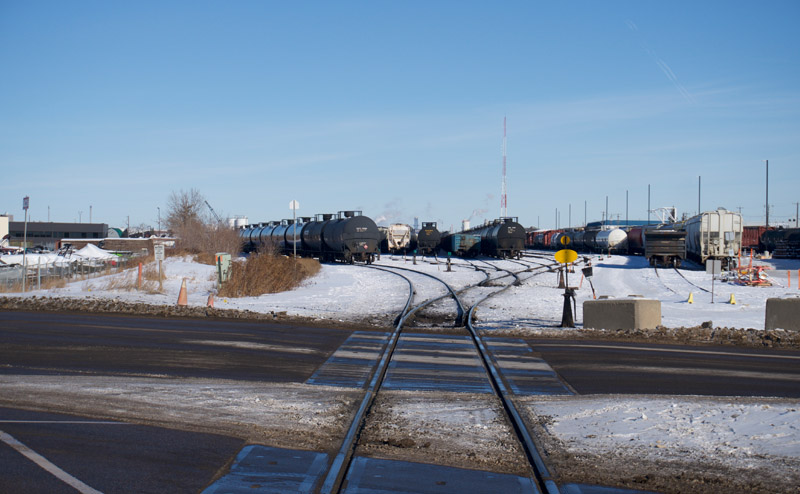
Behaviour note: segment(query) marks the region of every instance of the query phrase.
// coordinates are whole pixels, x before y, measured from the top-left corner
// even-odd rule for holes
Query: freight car
[[[479,235],[481,239],[480,245],[481,253],[488,256],[500,258],[519,257],[524,249],[525,239],[525,230],[518,222],[518,218],[501,218],[477,227],[462,232],[464,233]]]
[[[437,228],[437,222],[423,222],[422,227],[417,234],[417,248],[422,255],[430,254],[434,254],[441,242],[441,234]]]
[[[679,267],[682,261],[686,259],[686,231],[671,229],[648,228],[644,230],[644,254],[651,266],[670,266]]]
[[[414,249],[415,243],[415,236],[412,227],[406,224],[392,224],[387,227],[378,227],[381,231],[381,251],[388,253],[404,253]]]
[[[628,244],[627,243],[627,233],[620,229],[600,230],[595,237],[595,244],[597,252],[606,253],[627,253]]]
[[[782,234],[781,238],[777,239],[775,243],[775,247],[773,253],[773,257],[778,258],[800,258],[800,229],[796,228],[792,229],[781,229]]]
[[[743,225],[741,215],[721,208],[715,211],[705,212],[688,219],[684,222],[673,224],[677,230],[686,230],[686,249],[688,258],[703,265],[709,259],[720,260],[724,269],[735,266],[735,260],[742,246],[742,239]]]
[[[448,255],[455,255],[459,257],[473,257],[481,254],[481,236],[477,234],[457,233],[451,234],[446,232],[441,238],[440,246],[442,250],[448,253]]]
[[[318,214],[313,221],[310,217],[301,217],[298,221],[288,220],[246,226],[240,234],[245,252],[265,248],[272,248],[289,255],[296,251],[298,255],[318,258],[322,261],[332,261],[336,260],[352,263],[358,261],[372,263],[379,254],[379,236],[378,227],[371,218],[362,215],[360,211],[342,211],[337,214]]]

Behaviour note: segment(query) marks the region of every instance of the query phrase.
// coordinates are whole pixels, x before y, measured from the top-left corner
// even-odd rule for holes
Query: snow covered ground
[[[604,395],[525,399],[533,414],[548,417],[547,432],[574,454],[612,455],[623,463],[628,458],[693,462],[709,458],[731,470],[758,468],[786,478],[800,478],[800,402],[791,400],[690,397],[625,397]],[[754,288],[715,281],[715,304],[708,293],[702,292],[672,271],[662,270],[659,278],[641,257],[617,256],[601,258],[593,256],[595,294],[619,298],[637,295],[662,301],[663,325],[671,327],[693,327],[712,320],[714,326],[763,329],[766,298],[798,296],[797,279],[800,260],[755,261],[775,269],[769,271],[774,286]],[[363,322],[391,320],[404,305],[408,291],[407,283],[390,273],[362,266],[325,264],[318,275],[293,291],[257,297],[216,300],[216,307],[271,312],[338,321]],[[108,298],[152,304],[175,304],[182,280],[187,279],[189,305],[204,306],[216,283],[214,267],[193,263],[190,258],[172,257],[163,262],[166,276],[163,293],[117,289],[119,277],[136,278],[135,270],[69,283],[65,288],[6,295],[24,297]],[[482,329],[511,328],[526,329],[553,328],[560,322],[563,290],[557,289],[557,274],[547,273],[538,276],[522,275],[525,282],[484,303],[478,311],[477,325]],[[408,268],[436,274],[456,289],[478,282],[486,276],[474,267],[489,267],[485,261],[453,259],[453,271],[427,257],[413,265],[410,258],[384,255],[377,265]],[[578,271],[569,278],[570,285],[578,286],[576,323],[582,323],[581,302],[592,299],[592,290]],[[437,282],[413,274],[418,300],[445,293]],[[704,271],[680,270],[692,282],[711,290],[711,278]],[[180,384],[187,401],[206,391],[189,383]],[[469,304],[493,289],[487,288],[467,292],[463,301]],[[496,265],[516,270],[523,266],[512,261],[489,261]],[[161,397],[156,392],[151,400],[164,400],[164,406],[175,401],[174,394]],[[452,302],[443,301],[437,310],[452,311]],[[792,274],[792,287],[787,286],[787,271]],[[14,381],[13,376],[5,376],[6,385]],[[800,365],[799,357],[786,365]],[[247,408],[249,401],[243,398],[241,406]],[[691,292],[695,303],[686,303]],[[727,303],[732,294],[737,304]],[[263,408],[263,402],[252,407]]]
[[[597,296],[620,298],[637,295],[662,301],[662,325],[669,327],[696,327],[709,320],[716,327],[764,329],[766,298],[800,297],[797,281],[800,260],[759,260],[754,263],[770,266],[771,287],[747,287],[719,281],[714,282],[714,304],[711,295],[693,286],[672,270],[659,270],[660,276],[639,256],[616,256],[601,258],[593,256],[594,272],[592,282]],[[362,322],[399,312],[409,292],[406,282],[389,273],[357,265],[324,264],[318,275],[297,289],[283,293],[235,299],[216,299],[216,308],[246,309],[257,312],[285,312],[289,315],[346,321]],[[111,298],[129,302],[140,302],[158,305],[176,303],[182,280],[187,279],[189,305],[204,306],[216,285],[215,267],[194,263],[187,257],[169,257],[164,262],[165,279],[163,292],[141,292],[111,288],[118,285],[119,277],[135,280],[136,270],[69,283],[66,287],[13,295],[82,298]],[[523,274],[524,283],[490,300],[478,310],[480,328],[552,328],[560,324],[563,299],[555,272],[536,276]],[[384,256],[376,265],[410,268],[439,276],[456,289],[475,283],[485,278],[474,266],[489,268],[483,261],[453,259],[453,272],[446,272],[444,264],[434,262],[432,258],[419,258],[414,266],[410,257]],[[590,283],[577,271],[569,277],[569,285],[578,286],[576,323],[580,328],[582,321],[582,302],[593,299]],[[441,284],[418,275],[414,280],[418,299],[424,299],[428,294],[444,294]],[[688,280],[708,290],[712,289],[711,277],[704,271],[680,270]],[[474,289],[464,296],[464,303],[470,303],[493,289]],[[515,270],[523,269],[521,265],[512,261],[489,261],[498,266]],[[792,274],[792,287],[787,286],[787,270]],[[2,256],[0,260],[16,261],[15,256]],[[691,293],[694,303],[686,303]],[[736,303],[729,304],[732,295]]]

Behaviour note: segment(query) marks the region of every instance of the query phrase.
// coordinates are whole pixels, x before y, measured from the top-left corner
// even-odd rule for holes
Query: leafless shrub
[[[241,242],[237,231],[226,224],[211,217],[206,210],[206,201],[202,194],[194,188],[188,191],[172,192],[167,202],[166,215],[166,225],[177,238],[173,255],[180,253],[194,255],[197,262],[214,265],[214,253],[225,252],[235,255],[241,251]]]
[[[231,276],[228,282],[223,285],[219,292],[219,296],[231,297],[257,296],[268,293],[276,293],[290,290],[298,286],[306,279],[316,274],[320,269],[319,261],[304,258],[294,259],[265,252],[251,255],[244,263],[237,262],[232,264]]]

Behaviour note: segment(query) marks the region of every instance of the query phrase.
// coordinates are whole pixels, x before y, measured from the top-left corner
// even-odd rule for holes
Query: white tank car
[[[601,230],[597,235],[595,241],[597,247],[600,252],[625,253],[627,252],[627,233],[621,229]]]
[[[393,252],[398,252],[406,250],[410,248],[412,237],[412,226],[405,224],[391,224],[387,230],[387,241],[389,250]]]
[[[737,256],[742,244],[743,222],[740,214],[728,211],[721,207],[715,211],[704,212],[685,221],[687,257],[703,265],[708,258],[721,260],[725,266]]]

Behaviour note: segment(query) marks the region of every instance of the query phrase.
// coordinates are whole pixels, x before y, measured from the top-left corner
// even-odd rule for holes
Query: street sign
[[[157,261],[163,261],[165,258],[165,246],[162,244],[157,244],[153,246],[155,259]]]
[[[560,238],[560,242],[561,244],[566,246],[567,245],[571,242],[571,240],[569,236],[568,236],[565,235]]]
[[[295,200],[292,200],[289,205],[289,207],[291,210],[295,210],[299,209],[299,202]]]
[[[577,260],[578,255],[576,251],[567,249],[563,249],[555,252],[555,260],[560,263],[565,264],[571,263]]]
[[[706,261],[706,273],[708,274],[717,275],[721,273],[721,260],[714,260],[710,259]]]
[[[25,196],[23,199],[23,210],[27,211],[29,208],[29,196]]]

